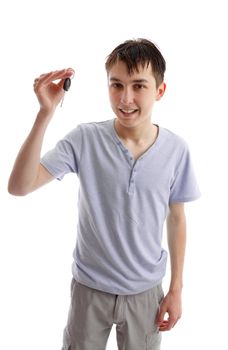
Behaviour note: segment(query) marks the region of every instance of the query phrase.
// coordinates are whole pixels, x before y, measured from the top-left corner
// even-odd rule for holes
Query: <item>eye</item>
[[[146,88],[145,85],[141,84],[135,84],[134,87],[135,90],[140,90]]]
[[[111,86],[112,87],[116,89],[121,89],[122,87],[123,86],[119,83],[112,83]]]

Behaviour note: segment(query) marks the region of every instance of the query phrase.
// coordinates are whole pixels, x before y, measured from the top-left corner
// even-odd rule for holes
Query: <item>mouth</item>
[[[124,117],[129,118],[135,115],[138,111],[138,109],[123,109],[119,108],[119,110]]]

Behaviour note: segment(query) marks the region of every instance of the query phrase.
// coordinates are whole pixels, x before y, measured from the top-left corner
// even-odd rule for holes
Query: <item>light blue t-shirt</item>
[[[183,139],[166,129],[159,127],[159,134],[154,144],[139,158],[135,161],[132,156],[118,136],[114,127],[114,119],[102,122],[81,124],[59,141],[54,149],[50,151],[42,158],[41,163],[55,178],[62,179],[68,172],[75,172],[79,179],[77,242],[73,255],[74,259],[72,270],[74,278],[79,282],[92,288],[115,294],[126,295],[139,293],[149,289],[161,282],[166,270],[167,253],[161,246],[163,226],[167,214],[169,203],[178,202],[187,202],[197,199],[200,195],[192,167],[188,147]]]

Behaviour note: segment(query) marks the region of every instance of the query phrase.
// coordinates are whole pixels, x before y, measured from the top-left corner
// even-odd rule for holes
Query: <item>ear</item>
[[[162,84],[158,87],[157,92],[156,100],[159,101],[163,96],[165,92],[166,88],[166,84],[163,82],[164,83],[160,83]]]

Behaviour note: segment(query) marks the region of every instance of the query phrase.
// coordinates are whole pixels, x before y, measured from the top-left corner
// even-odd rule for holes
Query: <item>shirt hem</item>
[[[73,276],[74,279],[79,283],[85,286],[96,290],[114,295],[134,295],[142,293],[147,291],[157,286],[158,285],[162,284],[162,279],[157,280],[154,282],[150,284],[148,284],[148,286],[138,290],[129,290],[125,292],[121,292],[120,290],[108,288],[107,286],[103,286],[91,283],[86,282],[84,281],[80,278]]]
[[[201,197],[201,194],[197,195],[199,196],[190,197],[182,198],[172,199],[168,202],[171,203],[176,203],[189,202],[197,200]]]
[[[55,173],[54,169],[51,168],[50,164],[46,163],[45,160],[41,159],[40,163],[50,174],[52,176],[56,179],[60,181],[62,180],[63,176],[60,176]]]

